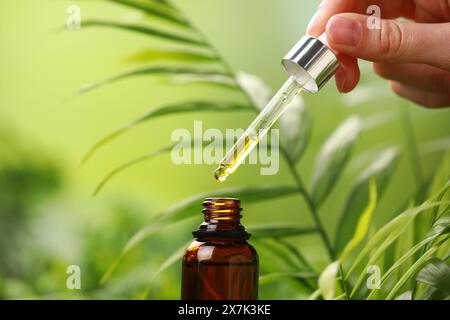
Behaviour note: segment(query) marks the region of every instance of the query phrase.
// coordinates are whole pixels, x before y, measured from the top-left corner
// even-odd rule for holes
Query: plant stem
[[[276,238],[276,241],[282,245],[296,257],[298,261],[306,267],[309,271],[316,272],[315,270],[309,262],[298,249],[289,242],[281,238]]]
[[[294,270],[301,270],[296,263],[295,264],[293,260],[286,260],[277,246],[273,246],[275,245],[269,241],[262,241],[261,243],[268,248],[277,256],[282,260],[287,262]],[[301,284],[306,288],[312,292],[314,289],[311,285],[307,280],[308,279],[294,279]],[[275,240],[278,245],[282,245],[284,247],[290,252],[291,252],[290,248],[286,247],[284,242],[283,243],[277,239],[272,239]],[[314,273],[316,273],[313,269],[309,270]]]
[[[312,198],[307,191],[301,178],[296,169],[294,164],[290,158],[287,152],[284,148],[280,147],[280,150],[284,156],[287,162],[290,171],[294,179],[300,194],[301,194],[307,205],[312,217],[321,237],[327,251],[329,257],[333,262],[335,259],[335,253],[324,227]]]
[[[342,288],[342,289],[347,300],[350,300],[350,297],[348,293],[346,285],[345,276],[341,263],[339,263],[339,267],[340,281]]]

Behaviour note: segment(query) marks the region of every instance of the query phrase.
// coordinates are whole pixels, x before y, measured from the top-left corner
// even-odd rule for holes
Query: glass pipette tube
[[[219,182],[225,181],[229,175],[236,171],[250,153],[258,144],[286,109],[294,97],[301,92],[304,84],[299,83],[292,77],[290,77],[272,99],[238,140],[234,146],[230,149],[217,168],[214,173],[215,179]]]

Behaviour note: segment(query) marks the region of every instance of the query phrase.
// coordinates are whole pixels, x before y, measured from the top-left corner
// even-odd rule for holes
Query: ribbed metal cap
[[[339,66],[339,62],[334,52],[319,39],[309,36],[304,36],[291,50],[284,58],[282,61],[284,68],[289,75],[294,77],[299,83],[305,83],[304,88],[307,91],[313,93],[317,93],[323,86],[335,73]]]

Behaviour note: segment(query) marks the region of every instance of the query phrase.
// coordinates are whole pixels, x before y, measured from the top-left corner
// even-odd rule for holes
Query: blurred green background
[[[68,5],[75,4],[81,7],[81,19],[100,18],[117,21],[146,20],[136,11],[102,1],[2,0],[0,6],[0,228],[0,298],[135,298],[149,284],[152,274],[170,253],[191,239],[190,231],[202,221],[199,202],[198,219],[175,225],[151,237],[124,259],[108,284],[101,286],[98,281],[129,238],[159,211],[191,195],[220,188],[212,178],[213,165],[174,166],[166,154],[131,168],[114,178],[97,197],[90,195],[103,176],[119,164],[168,144],[173,130],[177,128],[193,129],[193,120],[203,120],[205,128],[245,128],[255,115],[248,113],[174,115],[137,127],[99,151],[87,165],[80,169],[80,158],[97,139],[153,106],[187,99],[200,91],[205,98],[225,99],[229,93],[220,89],[169,85],[159,77],[136,77],[77,96],[76,91],[84,85],[138,66],[130,57],[136,52],[151,47],[159,42],[140,35],[104,28],[65,29]],[[304,94],[304,99],[314,118],[314,131],[309,147],[299,169],[309,185],[311,168],[323,142],[339,123],[353,113],[380,120],[378,125],[363,134],[339,183],[320,211],[328,230],[331,234],[351,183],[373,154],[366,151],[394,144],[402,149],[402,157],[376,213],[377,223],[381,224],[392,216],[392,209],[406,200],[417,188],[401,120],[401,110],[410,110],[425,177],[431,176],[440,162],[443,150],[449,148],[450,110],[426,110],[395,97],[385,82],[373,76],[370,64],[362,63],[363,75],[360,87],[350,95],[340,95],[332,83],[317,95]],[[234,68],[259,76],[275,90],[286,80],[279,60],[302,35],[319,1],[271,0],[174,0]],[[312,223],[304,203],[296,195],[273,201],[249,205],[243,204],[245,225],[278,222]],[[283,163],[277,176],[260,176],[258,166],[244,166],[226,185],[292,184],[292,179]],[[180,266],[176,264],[156,279],[148,296],[154,299],[178,299]],[[293,239],[310,259],[320,266],[326,265],[327,261],[315,236]],[[288,282],[261,287],[261,298],[292,298],[295,284]],[[66,290],[66,267],[71,264],[80,265],[82,272],[82,291]],[[262,271],[275,271],[284,268],[275,262],[269,263],[261,251]]]

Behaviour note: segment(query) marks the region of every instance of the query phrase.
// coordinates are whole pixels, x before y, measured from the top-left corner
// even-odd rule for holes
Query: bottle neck
[[[243,240],[248,239],[250,235],[246,232],[244,227],[240,223],[241,214],[240,201],[239,199],[227,198],[207,198],[203,203],[204,222],[200,226],[198,230],[193,232],[193,235],[197,238],[219,238],[223,240],[228,239],[232,240],[235,239]]]

